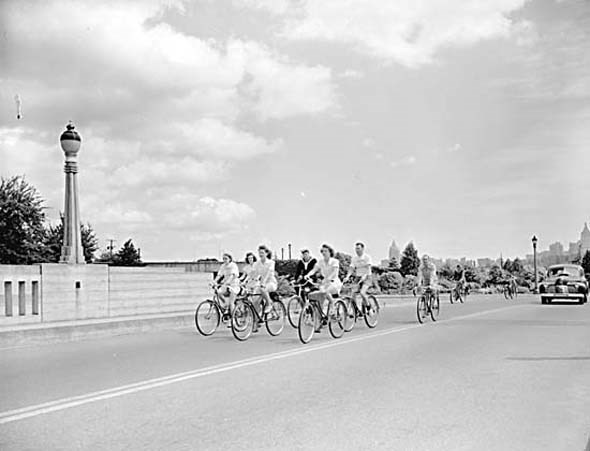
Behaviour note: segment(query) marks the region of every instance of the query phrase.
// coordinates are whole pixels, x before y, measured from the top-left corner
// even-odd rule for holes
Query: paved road
[[[512,304],[493,296],[470,299],[466,305],[442,304],[441,322],[417,326],[412,305],[384,309],[378,329],[359,327],[338,341],[325,334],[317,335],[309,346],[300,345],[291,329],[275,339],[261,333],[246,343],[235,342],[227,329],[207,339],[188,329],[63,344],[0,350],[0,450],[128,449],[193,450],[305,449],[463,450],[586,450],[590,429],[590,305],[540,305],[536,299],[524,296]]]

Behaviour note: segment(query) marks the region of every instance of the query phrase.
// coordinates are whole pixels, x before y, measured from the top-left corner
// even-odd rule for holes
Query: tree
[[[398,272],[385,272],[379,276],[378,280],[378,284],[381,291],[386,293],[390,293],[396,291],[400,291],[403,285],[404,280],[402,275]]]
[[[388,265],[388,269],[392,271],[399,271],[400,269],[400,265],[397,258],[395,257],[393,257],[389,260]]]
[[[581,265],[584,269],[584,271],[586,274],[590,274],[590,251],[586,251],[583,258],[582,259]]]
[[[43,240],[45,232],[43,224],[45,220],[43,201],[38,191],[21,176],[16,176],[6,179],[1,177],[0,186],[0,264],[31,264],[43,260],[44,249]]]
[[[46,229],[44,240],[46,254],[45,255],[45,261],[58,263],[61,256],[61,249],[63,245],[64,225],[64,218],[63,214],[60,214],[60,222],[56,225],[49,225]],[[90,224],[81,224],[81,237],[84,256],[86,263],[91,263],[94,258],[94,254],[98,248],[98,242],[95,233]]]
[[[346,276],[349,270],[352,258],[350,255],[344,253],[338,252],[336,252],[335,257],[335,258],[339,260],[340,266],[339,272],[339,276],[341,280]]]
[[[507,259],[506,259],[502,267],[505,271],[512,272],[512,262],[509,258]]]
[[[137,250],[132,242],[132,239],[128,239],[119,250],[113,257],[113,265],[118,266],[141,266],[142,264],[139,251]]]
[[[417,250],[414,246],[413,242],[409,242],[403,252],[401,259],[401,272],[404,276],[411,275],[417,276],[420,263]]]
[[[490,284],[498,284],[502,282],[503,280],[503,272],[499,265],[493,265],[488,273],[488,277],[487,282]]]

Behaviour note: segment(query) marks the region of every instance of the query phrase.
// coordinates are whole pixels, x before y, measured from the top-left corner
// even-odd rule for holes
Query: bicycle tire
[[[369,295],[367,298],[368,303],[365,306],[364,319],[367,326],[371,329],[376,327],[378,323],[379,319],[379,315],[380,309],[379,304],[377,300],[374,295]]]
[[[331,315],[328,321],[328,328],[331,336],[336,339],[341,338],[345,331],[345,322],[348,315],[347,308],[344,302],[339,300],[334,303],[333,308],[333,315],[331,312],[330,315]]]
[[[276,301],[273,301],[271,314],[272,316],[270,319],[266,318],[265,321],[265,325],[268,332],[271,336],[276,336],[280,335],[283,330],[285,325],[285,320],[286,312],[283,302],[274,300]]]
[[[304,307],[299,317],[299,322],[297,330],[300,341],[304,344],[306,344],[310,342],[315,332],[316,326],[316,309],[308,302]]]
[[[235,302],[233,314],[231,318],[231,328],[233,336],[239,341],[246,341],[252,334],[254,327],[254,318],[255,316],[251,305],[245,302],[239,300]]]
[[[211,336],[217,329],[221,321],[221,313],[216,303],[211,300],[205,300],[198,305],[195,311],[195,325],[198,332],[204,336]],[[207,328],[205,323],[200,319],[202,318],[211,321],[211,326]]]
[[[303,308],[303,300],[298,296],[294,296],[289,300],[287,308],[287,314],[288,320],[290,324],[293,328],[297,328],[299,323],[299,317]]]
[[[431,295],[430,308],[430,315],[431,319],[433,322],[437,321],[438,317],[440,313],[440,300],[438,295]]]
[[[342,300],[346,303],[347,311],[347,315],[345,323],[345,332],[349,332],[353,330],[357,320],[357,310],[353,304],[355,304],[351,297],[346,297]]]
[[[504,289],[503,293],[506,300],[509,300],[509,294],[508,289]]]
[[[454,295],[455,291],[453,288],[450,292],[449,299],[450,297],[450,303],[453,304],[454,302]]]
[[[418,321],[421,325],[426,317],[427,308],[426,307],[426,295],[422,294],[423,295],[420,295],[417,301],[417,315]]]

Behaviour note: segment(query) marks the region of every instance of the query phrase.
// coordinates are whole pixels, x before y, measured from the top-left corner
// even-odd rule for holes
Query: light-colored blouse
[[[267,259],[264,263],[259,260],[254,264],[254,273],[255,277],[260,277],[260,282],[264,285],[271,283],[277,284],[275,272],[275,262],[271,259]]]
[[[239,270],[237,265],[234,261],[227,264],[223,263],[220,267],[218,273],[218,277],[222,275],[222,283],[231,287],[239,287]],[[230,280],[233,275],[233,280]]]
[[[334,258],[330,258],[327,263],[323,258],[318,261],[319,271],[323,277],[322,285],[329,285],[333,283],[338,286],[343,285],[339,277],[339,272],[340,264],[338,259]]]

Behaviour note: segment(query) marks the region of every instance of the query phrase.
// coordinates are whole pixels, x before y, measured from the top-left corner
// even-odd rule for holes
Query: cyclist
[[[305,276],[310,273],[317,264],[317,259],[313,258],[308,248],[303,248],[301,251],[301,258],[298,263],[295,274],[295,283],[299,284],[303,284],[305,281]],[[298,288],[298,294],[300,294],[301,288]]]
[[[430,288],[434,290],[434,294],[438,295],[436,266],[431,262],[430,257],[426,254],[424,254],[419,268],[416,283],[417,290],[420,295],[423,287]]]
[[[514,297],[516,296],[517,292],[517,284],[516,277],[512,274],[510,274],[508,284],[509,289]]]
[[[255,267],[254,265],[257,261],[256,257],[252,252],[248,252],[245,258],[245,262],[240,279],[241,282],[246,285],[246,288],[252,289],[255,281]]]
[[[233,260],[232,255],[228,253],[223,253],[223,263],[220,267],[217,276],[213,282],[219,287],[220,291],[219,291],[222,298],[226,304],[226,312],[224,315],[225,318],[233,313],[233,307],[236,296],[239,291],[239,270],[237,265]]]
[[[275,272],[275,263],[272,259],[272,253],[269,248],[264,245],[260,245],[258,248],[259,260],[254,263],[254,275],[260,283],[258,290],[265,305],[264,310],[264,314],[270,313],[272,309],[272,302],[270,296],[271,293],[276,292],[278,284]]]
[[[457,265],[453,275],[453,278],[456,284],[456,289],[461,293],[463,293],[466,285],[466,275],[465,270],[460,266],[462,265]]]
[[[320,273],[323,278],[318,291],[309,294],[311,299],[315,298],[319,300],[328,299],[328,306],[326,314],[330,314],[333,303],[333,296],[338,295],[342,287],[342,282],[339,277],[339,273],[340,265],[338,259],[334,258],[335,253],[332,247],[324,243],[321,248],[321,253],[322,257],[314,267],[304,278],[310,281],[312,276],[316,273]]]
[[[360,294],[362,301],[367,305],[367,293],[369,288],[373,285],[372,274],[372,260],[369,254],[365,253],[365,244],[361,242],[357,242],[355,245],[355,254],[352,258],[350,268],[345,280],[345,282],[349,281],[352,277],[354,275],[359,286],[358,294]],[[353,300],[356,304],[359,311],[363,311],[361,307],[357,302],[357,293],[353,292]]]

